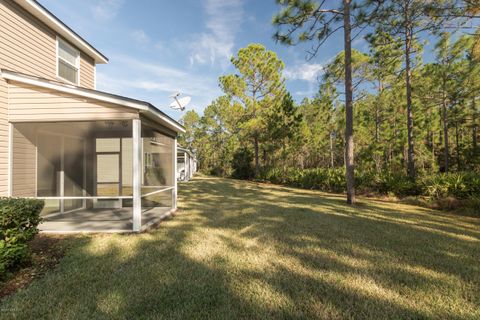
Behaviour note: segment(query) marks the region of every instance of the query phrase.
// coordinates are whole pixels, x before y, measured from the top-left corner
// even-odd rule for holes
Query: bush
[[[263,180],[278,184],[290,185],[290,186],[308,189],[315,189],[332,192],[341,192],[345,191],[345,174],[343,169],[332,169],[316,168],[306,169],[288,168],[284,170],[277,168],[264,168],[258,177]]]
[[[480,195],[475,195],[469,198],[470,199],[465,200],[465,206],[472,209],[478,213],[480,212]]]
[[[450,197],[461,199],[471,199],[480,194],[480,175],[472,172],[464,173],[460,173],[438,174],[419,178],[415,184],[408,176],[398,173],[384,172],[379,174],[372,172],[362,172],[356,171],[356,187],[359,193],[372,192],[383,194],[391,194],[402,197],[423,195],[435,199]],[[284,170],[277,168],[263,168],[258,179],[278,184],[282,184],[309,189],[315,189],[332,192],[342,192],[346,191],[345,172],[344,168],[312,168],[308,169],[288,168]]]
[[[424,177],[420,182],[423,194],[436,199],[450,197],[454,197],[460,199],[467,199],[480,195],[480,175],[472,172],[461,172],[459,173],[445,173]]]
[[[469,208],[480,211],[480,174],[474,172],[444,173],[420,177],[414,183],[406,174],[385,172],[379,174],[375,172],[356,170],[356,189],[358,193],[375,193],[387,195],[393,195],[403,198],[413,199],[420,204],[441,209],[451,210],[459,208]],[[273,183],[308,189],[315,189],[328,192],[346,192],[345,170],[341,168],[311,168],[307,169],[289,168],[284,170],[279,168],[263,168],[258,178]]]
[[[40,213],[44,206],[44,202],[40,200],[15,198],[0,198],[0,278],[3,278],[8,270],[14,267],[22,264],[28,261],[30,257],[28,246],[28,242],[32,240],[35,235],[38,231],[37,227],[41,220]]]
[[[249,179],[253,178],[255,174],[254,169],[252,165],[253,159],[253,153],[247,148],[239,148],[233,156],[232,165],[233,170],[232,177],[240,179]]]
[[[376,192],[383,194],[393,194],[400,197],[419,195],[421,192],[421,188],[416,184],[408,177],[404,175],[386,172],[375,176],[372,180],[374,184],[374,188]]]

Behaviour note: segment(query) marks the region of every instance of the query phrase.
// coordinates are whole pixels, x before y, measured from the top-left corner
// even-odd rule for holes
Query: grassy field
[[[67,254],[56,268],[27,288],[0,302],[0,319],[100,319],[104,318],[119,319],[237,319],[296,319],[305,318],[340,319],[480,319],[480,219],[452,215],[412,206],[362,199],[357,207],[346,207],[341,196],[311,191],[207,177],[201,177],[180,186],[180,212],[172,219],[161,224],[158,230],[138,235],[98,235],[77,237],[70,240]]]

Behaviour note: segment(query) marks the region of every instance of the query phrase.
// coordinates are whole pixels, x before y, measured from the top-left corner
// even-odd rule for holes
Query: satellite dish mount
[[[180,92],[176,92],[170,96],[170,97],[174,99],[174,101],[170,104],[170,108],[177,110],[184,111],[186,107],[190,102],[191,101],[191,97],[190,96],[186,96],[181,98],[178,97],[181,95]]]

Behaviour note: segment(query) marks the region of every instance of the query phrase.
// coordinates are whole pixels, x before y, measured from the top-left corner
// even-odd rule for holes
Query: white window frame
[[[57,78],[61,80],[77,86],[80,85],[80,51],[70,44],[65,40],[57,36],[56,39],[56,74]],[[64,78],[59,75],[59,60],[71,66],[77,70],[77,76],[76,83],[72,82],[69,80]],[[68,61],[59,56],[59,43],[62,42],[65,46],[69,47],[74,51],[75,51],[77,56],[75,65],[72,64]]]

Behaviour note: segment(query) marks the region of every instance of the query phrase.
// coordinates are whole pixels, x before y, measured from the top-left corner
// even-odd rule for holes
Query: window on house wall
[[[57,38],[57,76],[60,78],[72,83],[77,84],[79,83],[79,73],[80,53],[79,51],[60,38]]]

